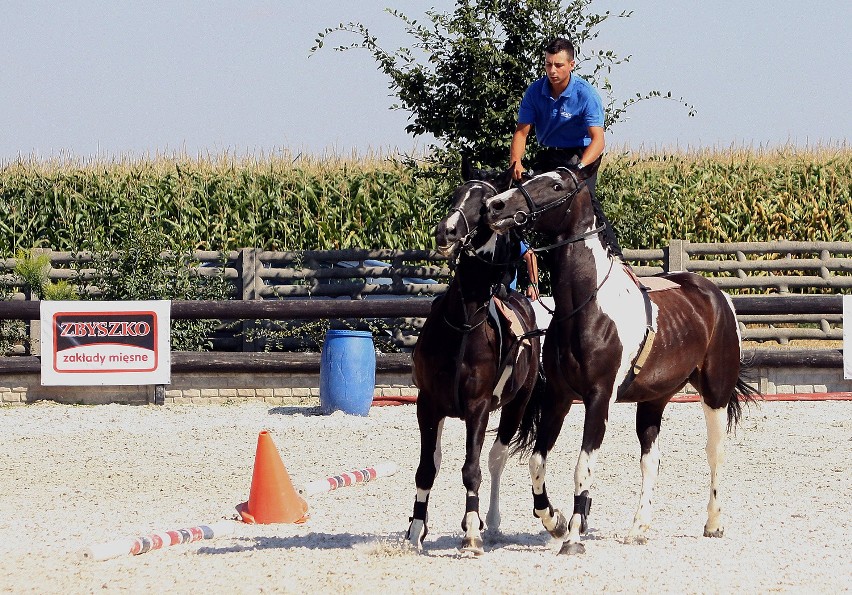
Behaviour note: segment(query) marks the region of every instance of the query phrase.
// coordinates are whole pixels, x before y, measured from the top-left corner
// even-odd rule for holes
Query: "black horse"
[[[440,466],[441,456],[440,440],[445,417],[462,418],[467,426],[466,455],[462,475],[467,497],[462,527],[465,532],[461,550],[478,554],[483,553],[482,522],[479,514],[480,458],[490,412],[502,407],[496,439],[490,451],[488,467],[492,478],[490,503],[487,517],[488,529],[497,531],[500,523],[499,498],[500,477],[508,455],[509,443],[517,431],[525,409],[539,378],[540,346],[533,309],[528,299],[513,291],[506,292],[506,282],[512,278],[520,253],[519,241],[510,234],[498,236],[484,223],[484,199],[510,186],[511,172],[489,179],[472,179],[454,190],[451,213],[437,225],[435,234],[438,250],[447,255],[455,254],[458,258],[455,274],[445,294],[436,299],[420,333],[413,355],[413,379],[418,388],[417,415],[421,438],[421,454],[416,476],[417,490],[413,513],[407,535],[409,542],[419,550],[427,533],[427,510],[429,494]]]
[[[642,482],[639,505],[626,541],[645,543],[652,516],[652,496],[661,457],[657,441],[665,405],[688,381],[701,395],[708,436],[706,449],[710,470],[710,494],[704,536],[722,537],[720,470],[724,455],[725,429],[737,425],[741,412],[741,401],[751,401],[758,393],[741,378],[741,354],[739,329],[731,299],[705,277],[685,272],[664,275],[665,290],[649,291],[619,259],[610,255],[601,240],[585,179],[597,170],[600,160],[581,170],[559,168],[485,201],[491,228],[503,232],[518,228],[540,232],[552,243],[546,248],[556,308],[543,347],[543,367],[548,380],[541,410],[528,409],[522,446],[533,448],[530,464],[536,515],[555,538],[567,537],[560,553],[583,553],[580,534],[586,531],[591,500],[589,496],[597,453],[604,437],[611,402],[637,402],[636,429],[641,448]],[[551,506],[545,487],[545,462],[574,399],[581,399],[586,408],[581,450],[575,470],[574,509],[569,521]]]

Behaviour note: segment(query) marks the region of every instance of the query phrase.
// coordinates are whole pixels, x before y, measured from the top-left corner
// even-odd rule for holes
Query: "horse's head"
[[[463,177],[467,181],[454,190],[451,201],[452,206],[448,215],[438,223],[435,230],[436,248],[446,256],[451,256],[459,247],[470,244],[477,248],[485,244],[493,234],[484,217],[484,201],[509,188],[511,181],[511,169],[501,173],[489,171],[472,170],[465,161],[463,165]]]
[[[495,231],[502,234],[514,228],[519,228],[529,231],[553,232],[568,231],[556,226],[564,226],[566,218],[574,204],[582,202],[579,197],[589,194],[583,182],[596,172],[600,164],[600,158],[582,169],[557,168],[556,170],[538,175],[508,190],[485,200],[486,218],[489,226]],[[587,199],[585,203],[590,207],[590,203]]]

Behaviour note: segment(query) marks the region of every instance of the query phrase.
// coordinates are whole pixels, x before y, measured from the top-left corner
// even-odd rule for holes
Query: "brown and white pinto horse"
[[[514,315],[499,314],[495,296],[512,276],[520,254],[519,240],[493,232],[483,220],[484,199],[510,186],[511,172],[491,180],[471,180],[454,190],[451,213],[437,225],[435,237],[438,249],[448,255],[455,253],[458,258],[455,274],[446,293],[436,299],[420,333],[413,355],[413,379],[418,388],[417,415],[420,432],[420,459],[415,479],[417,488],[413,514],[405,537],[419,551],[426,536],[428,498],[441,463],[441,434],[446,417],[462,418],[466,425],[466,455],[462,473],[466,494],[466,507],[461,526],[465,532],[461,549],[477,555],[483,553],[482,522],[479,514],[480,458],[490,412],[502,407],[496,439],[490,451],[488,467],[492,478],[487,522],[489,530],[497,531],[500,523],[499,496],[500,477],[507,459],[510,441],[516,433],[539,376],[540,342],[538,335],[524,336],[536,328],[534,311],[527,298],[511,290],[500,301],[500,306],[510,308]]]
[[[581,170],[560,169],[540,175],[486,201],[490,226],[503,234],[515,228],[543,233],[553,244],[544,248],[556,306],[543,348],[543,364],[547,383],[540,411],[526,410],[531,422],[523,425],[521,447],[531,449],[530,470],[533,485],[534,513],[555,538],[567,537],[559,553],[583,553],[580,535],[586,531],[591,500],[590,493],[597,454],[604,438],[610,405],[615,402],[637,402],[636,429],[641,449],[642,482],[638,508],[626,542],[645,543],[651,522],[653,491],[660,464],[658,437],[665,405],[688,381],[700,394],[707,426],[706,452],[710,468],[710,494],[704,536],[723,536],[720,471],[723,460],[726,422],[729,431],[739,420],[742,401],[752,401],[757,392],[742,380],[739,329],[731,299],[703,276],[685,272],[664,275],[677,287],[663,291],[647,292],[618,258],[612,257],[602,243],[585,179],[598,168],[600,160]],[[585,412],[582,444],[574,475],[574,508],[569,520],[551,505],[545,487],[545,464],[574,398],[584,402]]]

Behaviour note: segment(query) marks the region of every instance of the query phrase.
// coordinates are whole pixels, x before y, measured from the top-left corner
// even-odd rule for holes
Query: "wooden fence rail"
[[[227,252],[195,252],[195,271],[200,275],[220,275],[233,284],[233,301],[199,306],[175,306],[174,316],[199,317],[227,320],[273,320],[331,318],[404,318],[414,330],[395,339],[399,347],[411,347],[433,296],[443,294],[453,273],[450,261],[431,250],[349,250],[276,252],[246,248]],[[626,259],[640,277],[681,270],[703,274],[734,297],[744,340],[784,343],[794,340],[836,342],[842,339],[842,310],[838,305],[841,294],[852,289],[852,242],[693,243],[673,238],[666,247],[624,251]],[[91,254],[54,252],[41,249],[32,251],[49,254],[51,265],[50,278],[72,280],[83,285],[93,272],[85,267],[91,260]],[[0,259],[0,282],[11,291],[13,300],[26,300],[28,292],[14,272],[16,259]],[[239,349],[256,349],[257,345],[240,341]],[[14,318],[9,309],[0,318]],[[283,301],[290,306],[271,305]]]
[[[172,301],[171,319],[218,319],[225,318],[239,320],[262,319],[277,320],[339,318],[426,317],[431,306],[431,300],[409,298],[397,300],[350,301],[330,300],[222,301]],[[208,370],[223,366],[242,371],[276,370],[289,372],[311,370],[319,366],[319,354],[272,354],[268,353],[238,354],[193,353],[183,352],[174,354],[173,369],[183,371]],[[733,296],[735,308],[749,313],[764,314],[782,311],[842,313],[842,295],[788,295],[784,296]],[[768,367],[814,367],[843,368],[842,351],[838,348],[784,350],[770,349],[752,349],[746,351],[746,358],[753,366]],[[0,301],[0,319],[29,321],[39,319],[39,302],[25,301]],[[31,357],[0,358],[0,373],[36,372],[39,368],[39,359]],[[410,366],[409,354],[388,354],[377,360],[379,368],[388,371],[402,371]]]

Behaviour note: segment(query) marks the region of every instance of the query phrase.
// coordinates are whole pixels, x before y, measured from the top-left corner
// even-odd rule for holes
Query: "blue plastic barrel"
[[[372,404],[375,385],[375,352],[371,331],[329,330],[326,334],[322,350],[320,373],[320,400],[322,413],[327,414],[340,410],[348,414],[367,416]]]

